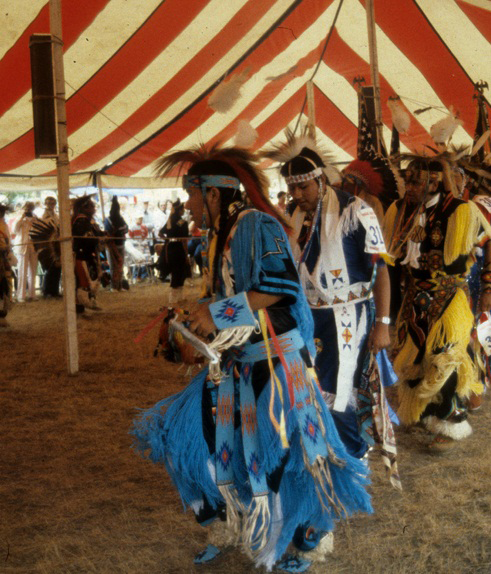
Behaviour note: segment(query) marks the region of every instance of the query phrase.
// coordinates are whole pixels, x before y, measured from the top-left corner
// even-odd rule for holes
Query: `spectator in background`
[[[59,243],[49,245],[49,252],[54,255],[47,259],[40,257],[40,262],[45,272],[42,287],[43,297],[60,297],[59,289],[61,276],[61,265],[59,253]],[[40,219],[51,228],[54,230],[54,234],[59,236],[59,217],[56,211],[57,202],[56,198],[52,196],[47,196],[44,201],[45,209]]]
[[[279,191],[277,195],[277,207],[282,215],[288,214],[287,213],[287,195],[285,191]]]
[[[188,242],[188,252],[190,260],[191,268],[191,275],[193,270],[194,265],[198,265],[200,277],[202,274],[202,252],[201,229],[196,225],[194,221],[191,221],[189,225],[189,233],[193,236]]]
[[[154,218],[154,222],[156,234],[165,226],[170,215],[172,208],[172,201],[168,200],[159,203],[159,208],[156,213]]]
[[[41,204],[41,202],[40,200],[36,200],[34,203],[34,207],[33,212],[36,217],[40,219],[41,219],[44,212],[44,210]]]
[[[17,302],[24,302],[26,299],[26,291],[28,294],[28,300],[36,300],[35,288],[38,258],[33,244],[29,237],[29,233],[33,223],[37,218],[34,214],[35,204],[28,200],[24,205],[22,213],[15,225],[16,243],[18,246],[18,271]]]
[[[142,222],[147,228],[149,232],[149,235],[152,235],[155,226],[154,222],[154,218],[150,208],[150,204],[148,200],[144,200],[143,203]]]
[[[73,217],[72,222],[73,248],[75,259],[76,293],[76,310],[78,314],[84,313],[86,307],[95,310],[100,310],[96,300],[97,291],[100,283],[101,271],[99,252],[99,240],[104,234],[93,218],[97,207],[92,200],[92,196],[88,195],[76,199],[73,204]]]
[[[187,258],[187,238],[189,234],[188,224],[183,220],[184,206],[179,199],[172,204],[171,214],[166,224],[159,232],[159,237],[167,239],[161,253],[157,264],[160,272],[160,278],[163,282],[168,275],[171,274],[171,287],[170,304],[177,302],[181,298],[182,288],[186,278],[190,276],[190,270]]]
[[[12,274],[11,263],[13,260],[13,256],[11,244],[10,232],[7,224],[5,220],[5,214],[8,206],[0,200],[0,327],[8,327],[6,319],[7,314],[10,307],[12,283]]]
[[[120,205],[117,197],[113,195],[109,215],[104,221],[104,228],[109,238],[106,241],[106,249],[111,275],[111,285],[114,290],[121,291],[123,284],[124,254],[125,237],[128,232],[128,226],[121,214]]]
[[[148,228],[143,223],[143,214],[138,214],[133,225],[130,227],[129,234],[130,237],[133,241],[134,247],[144,255],[145,259],[145,264],[138,264],[133,266],[133,280],[140,281],[148,277],[148,271],[147,267],[150,263],[150,255],[149,242],[148,238],[149,234]]]
[[[149,245],[150,255],[153,256],[155,251],[154,247],[156,239],[156,234],[155,217],[152,209],[150,206],[149,200],[143,200],[143,224],[147,227],[149,234]]]

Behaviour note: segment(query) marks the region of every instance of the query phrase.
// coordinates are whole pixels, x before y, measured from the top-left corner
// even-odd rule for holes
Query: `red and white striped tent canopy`
[[[73,186],[87,184],[93,172],[103,173],[103,187],[163,187],[152,178],[154,161],[168,150],[216,140],[232,143],[239,120],[247,120],[258,131],[254,149],[281,138],[284,127],[298,120],[304,102],[306,82],[313,77],[318,138],[342,162],[356,155],[358,111],[354,77],[361,76],[371,83],[365,0],[131,0],[62,0],[62,8],[68,133]],[[420,150],[431,142],[429,128],[454,106],[465,124],[456,131],[452,142],[471,144],[475,122],[474,84],[479,81],[491,82],[491,0],[374,0],[384,129],[388,141],[392,118],[386,104],[388,97],[397,93],[412,116],[409,134],[401,137],[402,149]],[[35,159],[30,83],[29,36],[34,33],[50,33],[48,0],[17,0],[2,3],[0,50],[0,189],[47,188],[49,176],[55,173],[54,160]],[[216,113],[208,105],[209,96],[221,81],[241,72],[247,76],[239,99],[227,113]],[[324,52],[326,39],[340,4],[339,18]],[[432,106],[428,111],[414,116],[416,110]]]

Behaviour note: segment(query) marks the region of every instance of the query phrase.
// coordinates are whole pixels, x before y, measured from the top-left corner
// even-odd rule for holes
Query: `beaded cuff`
[[[233,296],[209,305],[209,309],[213,320],[218,329],[223,329],[232,327],[247,326],[256,326],[256,320],[250,307],[245,291]]]

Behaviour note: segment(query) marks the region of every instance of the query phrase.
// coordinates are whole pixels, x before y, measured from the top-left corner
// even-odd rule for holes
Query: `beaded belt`
[[[267,355],[266,346],[263,340],[254,344],[246,343],[242,348],[232,348],[229,350],[236,358],[240,362],[254,362],[267,359]],[[298,329],[294,329],[281,335],[276,336],[281,350],[284,354],[293,352],[299,350],[305,346],[305,343]],[[278,356],[273,345],[273,341],[269,338],[269,343],[271,350],[271,356],[276,357]]]

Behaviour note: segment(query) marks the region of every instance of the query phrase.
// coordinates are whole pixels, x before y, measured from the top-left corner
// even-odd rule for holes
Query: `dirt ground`
[[[62,302],[54,299],[17,305],[9,314],[10,329],[0,332],[0,573],[80,574],[250,573],[253,565],[238,552],[228,551],[210,566],[193,566],[193,557],[206,544],[206,532],[195,523],[190,513],[183,515],[181,503],[163,469],[141,459],[132,451],[128,431],[137,408],[149,406],[161,398],[181,389],[188,381],[183,370],[152,356],[157,336],[156,328],[139,345],[132,342],[136,334],[155,316],[166,301],[168,285],[135,285],[129,292],[100,294],[101,311],[79,321],[80,374],[67,376]],[[489,437],[491,410],[489,398],[471,421],[475,434],[445,456],[430,455],[424,447],[430,438],[423,432],[398,429],[399,467],[404,489],[402,495],[388,485],[380,458],[374,454],[371,461],[374,516],[357,516],[335,530],[335,552],[326,564],[313,567],[310,572],[386,574],[491,573],[491,449]]]

